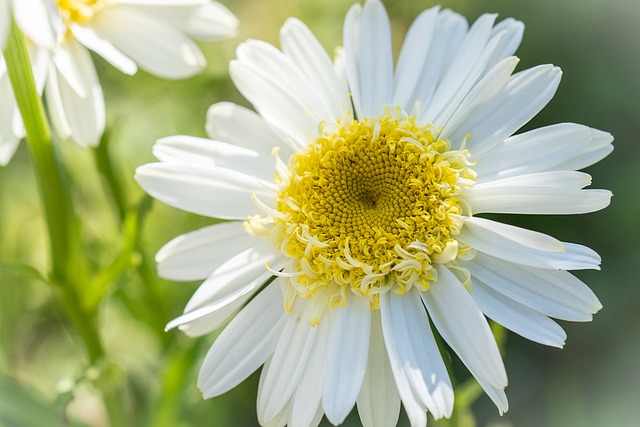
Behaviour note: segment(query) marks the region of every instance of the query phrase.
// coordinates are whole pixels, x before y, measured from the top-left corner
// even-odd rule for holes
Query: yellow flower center
[[[89,23],[93,18],[94,14],[102,8],[108,3],[108,0],[55,0],[59,8],[60,14],[67,29],[72,23],[85,24]]]
[[[417,124],[414,118],[388,112],[380,118],[348,121],[333,127],[325,126],[322,135],[305,150],[290,157],[287,173],[280,172],[276,178],[281,190],[277,202],[277,215],[273,215],[268,235],[280,251],[291,260],[288,267],[290,288],[284,304],[291,306],[296,297],[308,298],[320,295],[332,304],[344,303],[346,292],[369,297],[373,308],[377,305],[378,295],[391,290],[402,294],[413,286],[426,290],[435,278],[434,263],[452,262],[461,250],[455,238],[462,226],[462,209],[458,196],[463,185],[471,182],[475,175],[469,167],[467,150],[451,150],[448,143],[435,137],[432,126]],[[264,225],[264,217],[253,217],[247,222],[249,230],[259,234],[260,225]]]

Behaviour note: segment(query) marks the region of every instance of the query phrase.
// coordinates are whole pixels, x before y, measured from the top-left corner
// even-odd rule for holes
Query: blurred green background
[[[640,167],[640,145],[637,140],[640,130],[640,2],[636,0],[495,1],[444,0],[438,4],[464,14],[471,22],[483,12],[498,12],[501,19],[512,16],[526,23],[525,38],[518,52],[521,69],[550,62],[564,69],[563,81],[553,101],[526,129],[569,120],[611,132],[616,137],[614,154],[588,170],[594,177],[593,187],[611,189],[615,195],[609,209],[589,215],[565,217],[526,217],[506,216],[500,219],[592,247],[603,256],[602,270],[576,273],[597,293],[604,307],[591,324],[563,323],[569,337],[563,350],[548,348],[509,334],[504,355],[510,382],[507,392],[512,409],[502,418],[485,395],[474,406],[479,426],[553,427],[640,426],[640,285],[635,273],[640,265]],[[28,154],[23,144],[11,164],[0,171],[0,426],[39,426],[39,419],[61,414],[74,393],[67,411],[71,418],[92,426],[105,426],[104,411],[89,381],[82,349],[50,287],[37,276],[47,270],[46,235]],[[226,395],[203,402],[196,388],[196,372],[214,336],[191,340],[174,331],[164,333],[164,324],[177,315],[199,283],[173,283],[160,280],[142,281],[139,273],[133,270],[102,305],[101,327],[107,350],[125,384],[122,391],[137,425],[255,427],[256,375]],[[201,44],[210,64],[203,75],[184,81],[164,81],[143,73],[128,78],[95,57],[105,94],[112,139],[109,147],[126,185],[128,202],[134,204],[143,195],[131,177],[136,166],[152,161],[151,146],[158,137],[176,134],[203,136],[207,106],[223,100],[247,105],[228,78],[227,65],[240,41],[253,37],[277,44],[279,27],[289,15],[304,20],[330,52],[341,43],[343,19],[351,0],[222,0],[242,21],[239,37],[219,44]],[[119,224],[90,152],[65,141],[58,145],[73,182],[72,190],[88,246],[87,256],[99,265],[112,257],[120,248]],[[213,221],[155,203],[145,224],[144,242],[149,258],[169,239]],[[437,3],[430,1],[387,1],[386,5],[393,24],[396,52],[409,25],[420,11]],[[360,425],[356,413],[344,425]]]

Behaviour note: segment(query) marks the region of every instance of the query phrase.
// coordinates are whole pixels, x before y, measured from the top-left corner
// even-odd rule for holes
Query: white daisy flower
[[[495,25],[496,15],[482,15],[470,28],[462,16],[436,7],[427,10],[411,25],[394,70],[389,20],[380,0],[370,0],[349,10],[344,27],[344,50],[334,64],[305,24],[290,18],[281,29],[281,50],[254,39],[241,45],[230,67],[233,82],[259,113],[228,103],[215,104],[208,112],[207,129],[211,140],[178,135],[159,140],[153,151],[160,162],[139,167],[135,178],[148,193],[167,204],[201,215],[231,220],[180,236],[167,244],[157,255],[160,276],[177,280],[206,279],[187,304],[184,314],[168,324],[192,336],[207,334],[237,314],[214,342],[200,370],[198,385],[207,399],[225,393],[263,365],[258,392],[258,419],[263,426],[317,426],[324,414],[332,424],[340,424],[356,404],[364,426],[394,426],[402,403],[413,426],[426,426],[426,410],[436,418],[451,416],[455,394],[431,328],[431,323],[503,413],[508,407],[506,396],[507,374],[485,315],[530,340],[562,348],[566,334],[552,318],[585,322],[602,307],[590,289],[566,270],[599,269],[600,257],[589,248],[481,217],[483,213],[572,214],[596,211],[609,205],[610,191],[585,189],[591,178],[578,170],[603,158],[612,150],[610,134],[577,124],[563,123],[513,135],[550,101],[559,83],[560,69],[547,64],[513,74],[518,59],[512,56],[521,41],[524,24],[509,18]]]
[[[203,54],[192,39],[216,40],[232,36],[236,33],[238,22],[235,16],[221,4],[211,0],[21,0],[14,5],[14,18],[33,46],[47,51],[49,55],[45,91],[52,123],[58,134],[64,138],[70,138],[80,146],[96,146],[105,128],[105,107],[102,89],[88,50],[94,51],[127,75],[135,74],[139,67],[156,76],[171,79],[187,78],[201,72],[206,64]],[[14,152],[7,147],[15,147],[21,134],[12,132],[12,137],[0,140],[0,151]],[[11,108],[12,95],[0,98],[0,108]],[[0,160],[5,164],[11,157],[3,156]]]

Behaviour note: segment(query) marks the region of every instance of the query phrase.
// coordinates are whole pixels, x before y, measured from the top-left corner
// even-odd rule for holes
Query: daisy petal
[[[328,345],[326,373],[322,397],[323,408],[328,419],[335,425],[341,424],[354,406],[359,394],[366,369],[368,351],[370,338],[371,314],[369,299],[365,298],[352,297],[348,301],[346,306],[338,308]]]
[[[56,56],[60,65],[66,65],[63,69],[51,67],[48,82],[46,86],[46,93],[53,124],[57,132],[64,137],[69,137],[80,146],[96,146],[104,130],[106,119],[105,108],[102,90],[93,63],[87,50],[72,38],[68,38],[65,42],[58,45]],[[70,74],[65,74],[70,70],[78,70]],[[76,79],[78,75],[82,75],[82,79]],[[83,93],[76,92],[79,87]],[[74,88],[73,84],[82,85]]]
[[[504,59],[514,54],[522,41],[524,30],[524,25],[523,23],[512,18],[508,18],[495,25],[492,31],[492,35],[502,34],[503,35],[500,40],[488,62],[487,68],[491,68],[496,64],[500,62]]]
[[[478,306],[486,316],[510,330],[530,340],[546,345],[563,348],[566,337],[566,333],[558,324],[546,316],[495,291],[474,276],[471,294]]]
[[[19,144],[20,140],[25,134],[24,129],[8,75],[1,72],[4,67],[4,60],[0,54],[0,92],[6,96],[0,96],[0,166],[4,166],[9,163],[15,152]]]
[[[192,316],[188,316],[182,319],[185,323],[178,326],[179,330],[186,335],[193,338],[202,336],[215,330],[221,326],[249,301],[253,295],[253,291],[250,290],[241,295],[236,295],[231,299],[226,301],[221,305],[214,307],[210,310],[206,309],[200,310]],[[167,325],[166,330],[170,329],[174,325]]]
[[[230,258],[212,273],[210,277],[200,285],[185,307],[185,314],[202,307],[209,306],[227,298],[228,295],[233,295],[239,290],[244,290],[248,286],[257,287],[272,275],[265,267],[266,264],[279,264],[282,256],[274,250],[269,242],[262,241],[255,245]]]
[[[346,69],[357,117],[374,117],[381,113],[384,105],[390,102],[393,94],[393,61],[390,24],[385,8],[379,0],[370,0],[362,7],[355,5],[350,9],[345,20],[344,33],[344,44],[346,64]]]
[[[415,93],[422,73],[437,60],[433,56],[432,40],[435,36],[439,15],[439,7],[435,6],[422,12],[414,21],[408,30],[399,55],[394,77],[394,85],[393,104],[401,106],[408,112],[415,101]],[[431,79],[433,89],[438,79]]]
[[[47,48],[53,48],[56,44],[59,35],[63,33],[63,25],[56,6],[55,2],[36,0],[20,0],[10,2],[13,6],[13,17],[20,28],[31,41],[39,46]]]
[[[465,261],[460,264],[468,269],[472,275],[480,280],[489,287],[511,299],[548,316],[564,320],[577,321],[590,321],[592,317],[602,306],[595,295],[584,283],[568,272],[526,267],[508,262],[483,254],[478,253],[472,261]]]
[[[449,68],[463,40],[468,29],[468,23],[462,16],[449,10],[444,10],[438,16],[432,42],[429,46],[424,45],[421,37],[423,32],[418,30],[412,31],[405,43],[407,47],[403,44],[403,49],[408,53],[403,57],[410,57],[416,52],[415,56],[419,56],[419,52],[428,47],[429,50],[424,53],[429,55],[421,68],[415,68],[414,71],[419,73],[413,87],[409,89],[398,89],[398,93],[402,94],[405,90],[410,90],[411,94],[405,102],[403,97],[399,96],[398,103],[406,106],[407,111],[414,111],[417,117],[423,118],[424,108],[431,104],[433,96],[439,85],[448,73]],[[412,65],[405,66],[403,61],[402,69],[398,63],[398,72],[403,71]],[[397,80],[397,84],[402,87],[406,84]],[[413,78],[406,81],[411,82]]]
[[[169,25],[197,39],[211,41],[227,38],[236,35],[238,27],[238,20],[226,7],[219,3],[214,1],[205,2],[199,1],[192,4],[185,4],[185,2],[175,2],[169,5],[155,4],[146,5],[142,7],[137,7],[138,11],[147,15],[152,16],[160,21]]]
[[[468,116],[458,129],[451,133],[450,140],[456,143],[461,143],[470,133],[471,137],[467,139],[467,147],[476,156],[500,143],[532,119],[552,98],[559,84],[561,76],[560,69],[551,65],[541,65],[514,75],[506,86],[488,101],[479,106],[473,113]]]
[[[383,322],[384,334],[390,358],[399,364],[398,368],[403,370],[415,397],[431,412],[436,419],[451,416],[454,398],[452,386],[445,366],[431,330],[427,314],[421,302],[419,292],[413,289],[404,295],[397,295],[393,293],[388,293],[380,297],[380,305]]]
[[[273,283],[260,292],[225,328],[220,334],[208,352],[203,363],[198,376],[198,387],[206,399],[222,394],[236,386],[262,365],[274,352],[278,338],[283,330],[286,316],[282,310],[282,294],[278,283]]]
[[[438,280],[426,291],[420,293],[427,310],[437,329],[443,338],[456,353],[476,378],[499,389],[504,389],[507,385],[507,378],[503,363],[497,345],[485,318],[465,288],[451,272],[445,266],[437,265]]]
[[[272,148],[279,146],[288,151],[288,146],[283,145],[283,140],[272,131],[263,118],[253,111],[241,106],[231,103],[225,102],[221,102],[211,106],[207,112],[206,129],[208,136],[212,139],[226,142],[243,147],[259,153],[263,156],[267,157],[271,155]],[[285,151],[284,155],[290,152]]]
[[[508,411],[509,407],[507,397],[503,388],[496,387],[485,381],[475,376],[476,380],[481,387],[494,403],[498,409],[499,413],[501,416]]]
[[[264,422],[268,422],[277,416],[289,401],[301,378],[313,349],[318,329],[311,326],[306,313],[307,304],[304,308],[298,307],[292,313],[287,315],[286,324],[278,342],[263,382],[259,388],[257,405],[258,417]]]
[[[257,209],[252,200],[252,194],[256,194],[263,202],[272,202],[276,196],[269,183],[229,169],[163,162],[144,165],[137,169],[135,177],[138,182],[145,191],[157,199],[169,205],[194,213],[222,219],[239,219],[244,220],[249,216],[256,213]],[[204,193],[208,197],[202,197]]]
[[[571,171],[551,171],[517,176],[500,180],[487,182],[463,189],[461,195],[472,207],[474,214],[483,213],[548,214],[575,214],[593,212],[604,208],[610,204],[611,192],[604,190],[581,190],[584,186],[589,185],[591,180],[589,175]]]
[[[331,61],[328,55],[322,46],[305,24],[294,18],[289,18],[282,27],[280,34],[282,50],[300,69],[309,80],[312,86],[318,88],[317,92],[323,99],[324,104],[329,110],[333,118],[341,118],[344,114],[348,90],[344,84],[340,81]]]
[[[304,372],[292,398],[290,406],[288,425],[292,427],[297,426],[310,426],[314,424],[314,420],[321,407],[322,392],[326,370],[326,363],[329,338],[333,328],[334,317],[329,313],[321,319],[319,324],[315,327],[318,331],[315,343]]]
[[[288,138],[300,146],[304,146],[311,140],[315,139],[318,134],[318,120],[305,112],[305,106],[297,96],[284,89],[276,83],[261,73],[258,69],[243,62],[236,60],[230,63],[230,75],[237,88],[255,107],[274,130],[284,138]]]
[[[337,116],[331,113],[339,104],[332,103],[327,104],[315,88],[316,86],[304,75],[302,71],[290,58],[270,44],[256,40],[250,40],[238,46],[237,53],[238,60],[259,73],[266,79],[293,98],[296,98],[304,109],[305,114],[311,116],[318,122],[325,121],[334,121],[343,115],[338,112]],[[288,76],[283,80],[281,76]]]
[[[94,16],[92,27],[99,38],[107,40],[126,56],[135,61],[139,66],[147,71],[160,77],[170,79],[185,78],[196,74],[204,68],[205,62],[203,54],[193,41],[181,32],[167,25],[156,19],[127,6],[115,6],[102,10]]]
[[[613,136],[607,132],[605,132],[591,128],[589,128],[591,133],[588,145],[583,148],[577,155],[567,159],[563,162],[554,166],[553,169],[558,170],[578,170],[590,166],[603,159],[613,151],[613,147],[611,144],[613,140]]]
[[[166,279],[173,280],[191,280],[204,279],[230,258],[249,248],[255,244],[255,239],[247,234],[243,228],[243,222],[230,222],[214,225],[181,235],[164,245],[157,253],[155,259],[158,265],[158,275]]]
[[[596,253],[585,247],[561,242],[547,235],[540,233],[480,218],[465,218],[465,224],[458,237],[459,242],[468,244],[477,250],[501,259],[515,263],[538,268],[575,270],[580,269],[598,269],[600,259]]]
[[[584,157],[589,157],[589,153],[600,153],[600,150],[605,149],[605,156],[612,148],[610,143],[613,139],[610,134],[573,123],[561,123],[537,129],[521,134],[510,137],[479,156],[474,156],[475,163],[474,170],[477,174],[476,182],[480,183],[504,178],[549,170],[577,170],[593,164],[585,159],[586,163],[577,159]],[[576,167],[571,167],[574,162]]]
[[[265,270],[265,264],[272,263],[275,268],[281,268],[280,255],[259,253],[268,250],[261,247],[256,247],[243,252],[232,258],[215,271],[196,291],[185,307],[184,314],[174,319],[166,325],[166,331],[179,326],[183,332],[193,335],[211,331],[218,327],[242,305],[241,300],[245,301],[271,277],[271,273]],[[204,318],[207,317],[206,325],[201,323],[190,331],[189,326],[194,322]],[[206,330],[202,329],[203,326],[209,326]]]
[[[512,73],[519,61],[517,57],[509,57],[494,66],[471,90],[447,122],[439,137],[443,139],[448,139],[453,131],[463,125],[468,116],[474,112],[480,105],[492,97],[506,85]]]
[[[206,166],[212,166],[230,169],[251,176],[255,176],[267,180],[271,180],[275,173],[275,167],[273,161],[260,156],[257,152],[241,147],[222,142],[188,136],[172,136],[159,139],[153,147],[153,152],[156,158],[163,162],[174,162],[188,164],[196,164]]]
[[[485,14],[476,20],[466,35],[451,64],[426,108],[421,116],[438,127],[443,126],[457,106],[467,94],[470,89],[481,76],[487,65],[487,61],[498,44],[499,34],[491,38],[491,30],[497,15],[493,14]]]
[[[391,368],[383,334],[379,309],[371,313],[371,331],[367,366],[360,393],[357,402],[357,406],[360,419],[364,427],[384,427],[397,425],[401,402]]]
[[[83,45],[96,53],[112,65],[122,72],[128,75],[132,75],[136,73],[138,68],[134,61],[119,50],[109,41],[99,36],[93,28],[76,24],[72,24],[70,28],[75,38]]]

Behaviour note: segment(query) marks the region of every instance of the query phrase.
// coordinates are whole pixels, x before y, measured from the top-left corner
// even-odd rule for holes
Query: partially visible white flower
[[[0,53],[0,166],[5,166],[10,161],[18,146],[19,142],[25,135],[25,130],[16,102],[7,71],[4,58]],[[50,56],[48,51],[44,49],[39,49],[30,43],[29,50],[36,86],[39,93],[43,93],[47,74],[51,61]]]
[[[135,74],[139,68],[162,78],[175,79],[186,78],[201,72],[206,64],[204,55],[192,39],[212,41],[230,37],[236,33],[238,22],[235,16],[224,6],[212,0],[21,0],[14,3],[14,18],[35,49],[47,50],[45,94],[53,127],[62,138],[70,138],[80,146],[96,146],[105,128],[105,108],[103,94],[89,50],[93,51],[127,75]],[[5,153],[0,159],[1,164],[8,162],[21,135],[21,124],[0,130],[0,152]],[[6,90],[0,96],[1,111],[11,111],[15,109],[11,90]],[[9,85],[2,81],[3,76],[0,72],[0,85]],[[11,119],[2,117],[0,124]],[[9,0],[0,0],[0,7]]]

